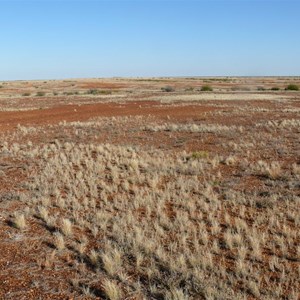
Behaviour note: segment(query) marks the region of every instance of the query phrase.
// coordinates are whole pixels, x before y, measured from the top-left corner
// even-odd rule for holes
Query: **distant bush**
[[[201,91],[213,91],[213,88],[209,85],[205,85],[201,87]]]
[[[65,92],[62,94],[67,95],[79,95],[79,92],[77,91],[68,91],[70,92]]]
[[[54,97],[55,96],[58,95],[58,92],[53,92]]]
[[[0,85],[0,88],[3,88],[3,85]]]
[[[45,96],[45,92],[40,91],[38,92],[37,92],[36,96],[41,97]]]
[[[30,96],[32,94],[28,92],[26,92],[21,95],[23,96]]]
[[[102,94],[106,95],[111,94],[111,91],[105,90],[104,90],[91,89],[87,91],[86,94],[95,95],[101,94],[104,95]]]
[[[277,91],[281,89],[278,87],[272,87],[271,90],[273,91]]]
[[[188,92],[190,91],[194,91],[194,88],[193,87],[189,87],[184,90]]]
[[[175,90],[173,87],[169,86],[164,86],[166,87],[162,87],[161,90],[164,92],[174,92]]]
[[[256,88],[258,89],[256,90],[261,91],[265,91],[265,88],[261,86],[260,86]]]
[[[289,90],[298,91],[299,90],[299,86],[295,84],[289,84],[285,89],[285,90]]]
[[[100,92],[96,89],[90,89],[85,93],[88,94],[92,95],[96,95]]]
[[[112,92],[108,90],[101,90],[100,89],[99,94],[107,95],[110,95]]]

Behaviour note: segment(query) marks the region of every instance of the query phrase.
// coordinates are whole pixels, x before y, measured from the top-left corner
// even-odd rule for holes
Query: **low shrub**
[[[289,90],[298,91],[299,90],[299,86],[295,84],[289,84],[285,89],[285,90]]]
[[[21,95],[23,96],[30,96],[32,94],[28,92],[26,92]]]
[[[164,92],[174,92],[175,90],[173,87],[169,86],[164,86],[166,87],[162,87],[161,90]]]
[[[278,87],[272,87],[271,90],[273,91],[277,91],[281,89]]]
[[[40,91],[38,92],[37,92],[36,96],[41,97],[45,96],[45,92]]]
[[[209,85],[205,85],[201,87],[201,91],[213,91],[213,88]]]

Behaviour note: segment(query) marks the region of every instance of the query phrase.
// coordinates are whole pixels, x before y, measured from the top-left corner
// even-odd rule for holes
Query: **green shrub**
[[[162,87],[161,90],[164,92],[174,92],[175,90],[173,87],[169,86],[164,86],[166,87]]]
[[[38,92],[37,92],[36,96],[41,97],[45,96],[45,92],[40,91]]]
[[[285,89],[285,90],[289,90],[298,91],[299,90],[299,86],[295,84],[289,84]]]
[[[21,95],[23,96],[30,96],[32,94],[28,92],[26,92]]]
[[[201,87],[201,91],[213,91],[213,88],[209,85],[205,85]]]
[[[281,89],[278,87],[272,87],[271,90],[273,91],[277,91]]]

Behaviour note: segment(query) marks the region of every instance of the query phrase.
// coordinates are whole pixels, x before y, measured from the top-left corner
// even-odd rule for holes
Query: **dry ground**
[[[300,299],[300,233],[300,92],[283,90],[290,83],[300,84],[300,78],[185,78],[91,79],[55,81],[0,82],[0,299],[290,299]],[[213,93],[198,91],[204,84],[214,87]],[[173,93],[160,91],[165,86],[174,87]],[[280,90],[269,90],[275,86]]]

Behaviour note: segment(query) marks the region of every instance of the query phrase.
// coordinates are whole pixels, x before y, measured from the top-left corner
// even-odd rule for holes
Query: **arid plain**
[[[300,85],[300,77],[218,77],[214,78],[125,78],[0,82],[0,299],[165,299],[169,300],[198,299],[299,299],[300,281],[300,92],[294,89]]]

